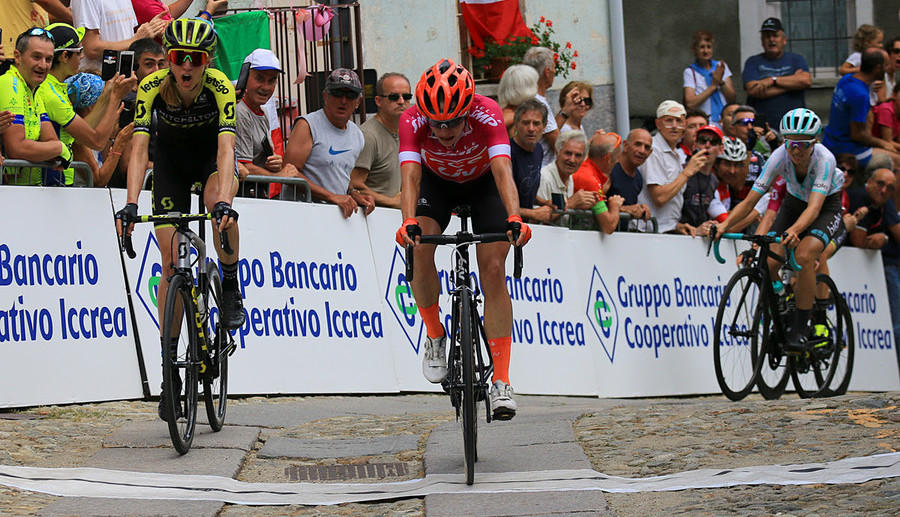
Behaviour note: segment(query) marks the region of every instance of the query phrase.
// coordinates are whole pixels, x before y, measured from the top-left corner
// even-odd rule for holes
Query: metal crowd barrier
[[[264,198],[268,197],[268,184],[282,184],[282,189],[278,199],[293,201],[312,202],[312,194],[309,184],[306,180],[301,178],[254,175],[248,175],[241,181],[237,195],[240,197],[251,197],[255,198],[260,197]],[[303,196],[298,197],[298,191]]]
[[[557,209],[552,212],[559,216],[555,221],[548,224],[558,226],[564,226],[572,230],[595,231],[599,231],[599,226],[592,211],[572,209],[561,210]],[[620,212],[619,217],[619,222],[616,231],[644,233],[658,233],[658,224],[655,217],[651,217],[646,221],[635,220],[637,225],[630,224],[634,219],[631,214]]]
[[[19,175],[19,170],[26,168],[31,168],[52,169],[52,164],[45,162],[31,162],[26,160],[16,159],[5,159],[0,169],[0,174],[11,176],[13,179],[9,184],[15,185]],[[79,183],[76,178],[73,185],[57,185],[60,186],[93,187],[93,174],[89,165],[85,162],[75,161],[70,164],[69,168],[73,168],[82,178],[83,183]],[[18,172],[12,173],[8,172],[7,169],[12,169]],[[45,184],[42,173],[42,180],[41,184]],[[58,174],[62,174],[61,170]]]

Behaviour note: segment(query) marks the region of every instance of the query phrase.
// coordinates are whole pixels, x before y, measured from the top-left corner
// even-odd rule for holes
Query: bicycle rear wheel
[[[174,275],[169,283],[164,310],[163,328],[169,337],[170,346],[163,346],[163,394],[169,417],[167,423],[170,436],[174,447],[181,454],[186,454],[190,449],[194,436],[197,412],[199,372],[198,341],[193,300],[191,295],[192,285],[189,279],[179,275]]]
[[[213,431],[218,432],[223,427],[227,404],[227,391],[228,361],[230,350],[231,334],[220,325],[220,304],[222,288],[218,268],[215,263],[211,262],[207,265],[207,276],[209,288],[206,294],[206,312],[203,316],[205,321],[204,327],[210,347],[208,351],[210,371],[203,373],[204,398],[208,422]]]
[[[837,367],[832,380],[828,387],[828,396],[842,395],[846,394],[851,379],[854,362],[855,346],[855,336],[851,313],[845,299],[841,296],[838,297],[840,318],[843,322],[843,326],[844,332],[842,336],[842,341],[837,345],[841,347],[837,359]]]
[[[459,335],[462,357],[462,377],[463,385],[461,405],[462,409],[462,422],[464,442],[465,472],[467,485],[472,485],[474,481],[474,470],[477,457],[477,405],[475,395],[474,357],[474,334],[477,330],[472,327],[472,301],[468,293],[462,293],[460,297],[460,324]]]
[[[765,357],[761,350],[765,339],[766,326],[762,324],[762,296],[761,283],[754,269],[741,269],[732,276],[723,293],[716,315],[713,352],[716,377],[723,394],[732,401],[742,400],[753,388]]]
[[[840,362],[845,334],[849,331],[841,314],[842,299],[833,281],[828,275],[820,274],[817,277],[817,293],[824,284],[828,292],[827,302],[817,301],[817,307],[813,309],[812,335],[809,339],[813,345],[805,354],[791,358],[791,374],[794,386],[801,398],[821,397],[830,395],[829,385],[834,377]]]

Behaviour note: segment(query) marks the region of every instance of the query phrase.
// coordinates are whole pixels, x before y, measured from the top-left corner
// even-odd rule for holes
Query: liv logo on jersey
[[[384,295],[386,302],[412,348],[418,354],[424,328],[422,321],[417,316],[418,309],[412,294],[412,290],[405,276],[406,264],[401,247],[395,246],[388,277],[387,288]]]
[[[618,312],[612,295],[602,278],[596,266],[594,266],[592,274],[589,289],[586,313],[588,320],[611,363],[613,363],[619,324]]]

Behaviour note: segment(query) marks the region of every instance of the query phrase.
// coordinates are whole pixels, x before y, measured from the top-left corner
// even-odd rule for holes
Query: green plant
[[[537,46],[548,48],[553,52],[556,65],[556,75],[565,79],[571,70],[575,70],[577,66],[574,58],[578,58],[578,52],[572,48],[571,42],[567,41],[563,45],[553,39],[555,32],[552,21],[542,16],[531,28],[531,36],[508,37],[505,41],[497,42],[489,38],[484,39],[484,48],[470,47],[466,50],[473,58],[473,71],[489,72],[497,61],[504,61],[509,65],[521,63],[523,55],[531,48]]]

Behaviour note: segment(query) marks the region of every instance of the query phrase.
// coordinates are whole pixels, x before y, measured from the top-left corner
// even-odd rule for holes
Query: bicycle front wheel
[[[477,420],[475,392],[474,357],[474,342],[476,329],[472,327],[472,301],[467,292],[460,295],[460,323],[459,336],[461,348],[463,381],[462,400],[462,422],[464,442],[465,472],[467,485],[472,485],[474,481],[474,473],[477,456]]]
[[[765,328],[764,337],[764,359],[757,378],[757,387],[761,395],[767,400],[776,400],[785,392],[787,384],[790,379],[790,369],[787,358],[782,352],[783,344],[774,340],[784,341],[781,334],[775,331],[773,318],[764,310],[763,317],[763,324]]]
[[[220,324],[220,305],[222,288],[218,268],[215,263],[211,262],[207,266],[207,276],[209,287],[206,297],[206,310],[204,327],[209,345],[207,371],[203,373],[204,398],[208,422],[213,431],[218,432],[223,427],[227,403],[228,358],[231,351],[231,334]]]
[[[716,377],[723,394],[732,401],[741,400],[752,391],[765,356],[762,352],[762,346],[765,341],[766,326],[762,323],[762,293],[761,284],[754,269],[741,269],[732,276],[723,293],[716,315],[713,352]]]
[[[197,414],[199,371],[197,330],[192,295],[192,283],[185,277],[176,274],[170,281],[165,302],[163,323],[164,335],[169,337],[169,346],[163,346],[163,394],[168,416],[168,430],[174,447],[181,454],[186,454],[190,449],[194,435]]]
[[[817,306],[813,309],[810,342],[812,346],[806,353],[791,359],[791,372],[793,383],[800,397],[807,398],[826,396],[833,394],[829,387],[841,362],[841,355],[848,349],[843,346],[846,340],[845,335],[853,330],[847,327],[842,313],[843,301],[832,279],[827,274],[818,274],[817,279],[817,294],[827,290],[827,298],[815,301]]]

